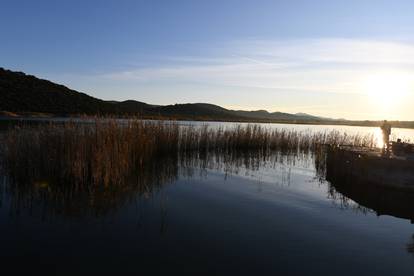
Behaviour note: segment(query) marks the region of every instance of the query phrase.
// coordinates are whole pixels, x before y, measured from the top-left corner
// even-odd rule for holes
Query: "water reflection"
[[[366,177],[366,174],[358,173],[349,173],[349,168],[343,166],[345,162],[338,162],[336,159],[328,158],[322,172],[329,183],[329,193],[330,197],[338,199],[343,202],[343,206],[351,205],[346,202],[350,199],[358,204],[374,211],[379,215],[389,215],[410,220],[414,223],[414,191],[399,188],[392,185],[384,186],[383,179],[372,177]]]
[[[410,253],[414,254],[414,233],[411,238],[411,240],[407,245],[407,251]]]
[[[59,215],[67,217],[104,216],[139,198],[149,198],[167,185],[172,183],[183,177],[190,178],[197,176],[207,177],[208,171],[222,172],[225,180],[228,175],[242,175],[262,179],[265,170],[272,171],[269,176],[273,182],[283,186],[289,186],[291,181],[291,168],[315,168],[315,175],[323,185],[327,185],[326,192],[329,199],[340,209],[351,209],[366,214],[374,212],[378,215],[387,215],[410,220],[414,223],[414,193],[392,189],[385,189],[376,185],[354,177],[344,177],[337,168],[326,164],[326,157],[324,152],[287,154],[280,152],[267,152],[243,151],[230,154],[187,154],[173,158],[155,158],[137,170],[130,170],[124,181],[111,185],[100,185],[88,183],[88,179],[75,182],[62,179],[60,175],[52,175],[39,177],[34,165],[31,175],[8,174],[5,170],[0,181],[0,207],[5,204],[5,198],[11,208],[13,214],[18,214],[23,211],[34,213],[40,212],[42,216],[51,215]]]
[[[350,268],[341,273],[338,267],[350,262],[371,272],[366,275],[375,275],[373,265],[385,251],[377,250],[385,248],[390,256],[413,252],[414,244],[409,231],[402,231],[403,240],[395,240],[384,234],[384,241],[379,241],[374,238],[361,241],[360,234],[378,234],[375,225],[368,225],[369,230],[358,228],[349,229],[349,225],[360,224],[373,212],[412,219],[411,198],[369,189],[364,190],[355,183],[348,183],[332,174],[325,164],[324,154],[284,154],[280,152],[267,153],[244,151],[230,154],[189,154],[172,158],[158,158],[147,163],[144,170],[132,171],[126,180],[115,185],[92,185],[64,182],[57,175],[42,179],[12,177],[4,172],[0,191],[3,207],[10,206],[14,216],[22,217],[24,213],[32,216],[32,220],[25,218],[23,234],[13,234],[16,228],[12,222],[8,225],[10,232],[3,228],[2,236],[11,236],[11,241],[3,243],[15,254],[20,254],[21,249],[40,248],[29,256],[36,262],[60,263],[61,268],[67,265],[61,256],[54,256],[54,248],[61,248],[61,240],[67,240],[66,260],[76,259],[78,267],[95,269],[118,271],[121,263],[128,263],[120,269],[149,274],[155,269],[181,272],[183,265],[194,272],[206,266],[206,260],[212,260],[209,264],[211,274],[231,274],[239,269],[240,275],[251,275],[260,271],[266,274],[303,275],[310,269],[316,275],[326,271],[321,269],[323,263],[334,275],[348,275],[355,271]],[[99,222],[113,214],[126,217],[117,221],[104,230],[91,224],[89,218],[99,218]],[[315,187],[306,182],[316,176],[322,181],[320,186],[315,182],[322,199],[313,197],[309,191]],[[261,181],[266,175],[269,179],[259,196],[250,178]],[[57,217],[72,224],[68,234],[63,226],[53,227]],[[397,272],[412,272],[412,265],[396,267]],[[40,218],[50,218],[52,227],[36,222]],[[301,195],[291,186],[303,185],[306,195]],[[368,216],[359,216],[349,212],[339,212],[338,208],[364,213]],[[336,204],[337,208],[330,208],[330,202],[326,201],[326,195]],[[394,270],[394,260],[388,260],[389,266],[387,271]],[[49,243],[50,253],[39,246]],[[306,178],[294,172],[303,168]],[[269,188],[270,183],[277,183],[281,186]],[[131,230],[131,222],[136,222],[136,228]],[[145,202],[152,202],[154,206],[145,206]],[[88,252],[87,243],[94,244]],[[226,176],[230,179],[225,183],[221,182]],[[135,204],[137,209],[128,213]],[[399,264],[408,264],[401,260]],[[72,250],[76,256],[70,255]]]
[[[38,214],[43,217],[57,215],[67,217],[104,216],[118,209],[122,206],[141,197],[149,198],[154,192],[159,191],[162,187],[176,180],[178,173],[178,166],[176,160],[164,158],[166,159],[155,160],[145,165],[143,170],[136,172],[132,172],[126,177],[124,181],[113,185],[90,185],[85,178],[85,182],[69,182],[57,175],[51,175],[47,178],[40,179],[26,175],[20,176],[12,174],[8,175],[6,170],[1,189],[7,196],[12,214],[18,215],[22,212],[33,214]],[[37,176],[36,171],[32,175]],[[6,198],[4,194],[1,198]]]
[[[344,174],[337,164],[326,164],[325,172],[329,187],[328,192],[328,197],[334,200],[341,208],[354,210],[360,213],[366,214],[374,212],[378,216],[386,215],[409,220],[414,224],[414,192],[395,188],[387,188],[378,183],[374,180],[368,181],[366,179],[353,174]],[[414,233],[406,247],[408,252],[414,254]]]
[[[259,176],[264,169],[272,169],[271,179],[278,184],[288,186],[290,182],[291,166],[312,167],[314,158],[312,154],[284,154],[280,152],[267,153],[246,151],[229,154],[187,154],[173,158],[155,158],[136,170],[129,170],[123,181],[107,185],[91,184],[86,177],[81,181],[75,181],[63,178],[60,174],[56,175],[47,175],[39,174],[35,165],[24,174],[17,174],[13,171],[9,172],[3,169],[0,188],[0,204],[7,199],[12,215],[18,215],[24,212],[33,215],[38,215],[44,218],[55,215],[71,218],[90,216],[97,217],[103,217],[118,210],[122,207],[141,198],[148,199],[168,185],[180,178],[191,178],[197,176],[207,177],[208,171],[215,171],[223,173],[224,180],[229,175]]]

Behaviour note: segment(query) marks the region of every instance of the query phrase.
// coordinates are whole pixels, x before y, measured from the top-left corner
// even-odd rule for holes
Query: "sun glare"
[[[414,88],[414,84],[413,79],[410,75],[393,73],[389,73],[387,74],[380,74],[372,75],[367,78],[365,82],[364,88],[365,92],[369,97],[370,101],[379,112],[384,114],[384,118],[397,110],[407,99],[409,94],[413,92]]]

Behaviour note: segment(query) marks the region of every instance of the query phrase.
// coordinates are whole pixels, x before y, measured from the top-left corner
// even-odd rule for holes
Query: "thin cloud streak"
[[[236,53],[221,57],[219,53],[209,58],[187,57],[174,57],[169,61],[176,60],[174,65],[162,65],[155,67],[115,72],[101,77],[115,81],[127,81],[151,83],[164,82],[193,83],[228,86],[232,86],[292,91],[314,91],[326,93],[337,93],[364,94],[361,84],[372,72],[388,68],[406,73],[414,73],[413,69],[409,70],[407,66],[414,66],[414,47],[403,43],[341,39],[325,39],[313,40],[297,40],[277,42],[271,41],[249,41],[242,43],[231,43],[228,47]]]

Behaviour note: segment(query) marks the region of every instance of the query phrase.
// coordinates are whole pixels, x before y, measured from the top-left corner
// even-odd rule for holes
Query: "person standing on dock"
[[[383,136],[383,141],[384,145],[383,148],[384,150],[386,149],[388,153],[389,151],[390,146],[389,144],[390,142],[391,126],[387,121],[388,120],[384,120],[382,126],[381,124],[381,128]]]

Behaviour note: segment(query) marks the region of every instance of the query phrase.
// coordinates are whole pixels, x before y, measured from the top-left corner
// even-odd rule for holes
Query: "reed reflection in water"
[[[74,182],[71,178],[66,179],[59,173],[55,175],[51,174],[47,175],[41,174],[33,166],[29,171],[34,175],[11,173],[3,169],[5,175],[2,179],[1,194],[7,194],[12,213],[17,215],[24,211],[33,214],[41,212],[42,217],[53,216],[57,215],[72,218],[90,216],[103,217],[142,197],[151,198],[152,194],[160,192],[166,185],[173,183],[180,178],[190,178],[205,175],[210,171],[222,172],[224,176],[231,175],[254,175],[255,171],[259,175],[264,168],[273,168],[275,172],[272,177],[277,177],[278,165],[290,167],[300,164],[304,167],[312,167],[314,160],[314,154],[289,154],[278,152],[269,152],[245,151],[237,153],[229,154],[205,153],[201,155],[187,153],[174,158],[165,156],[148,160],[137,170],[130,170],[122,182],[114,184],[90,184],[87,180]],[[284,185],[288,185],[290,175],[286,174],[278,181]],[[40,174],[44,178],[39,178]]]

